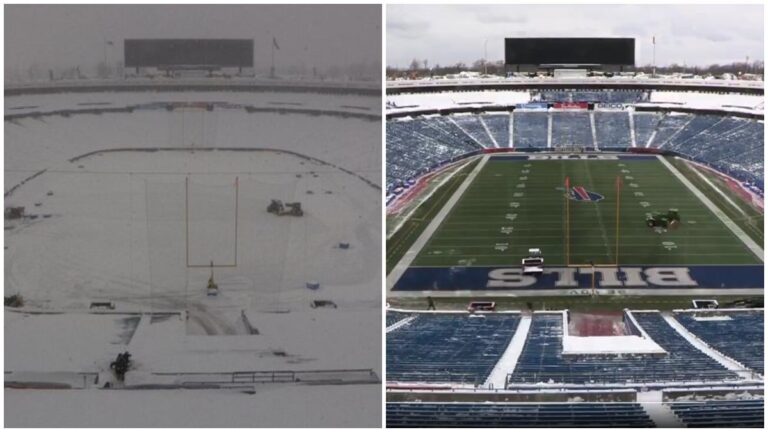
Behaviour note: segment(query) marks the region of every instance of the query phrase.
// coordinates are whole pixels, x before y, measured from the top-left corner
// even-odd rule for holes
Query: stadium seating
[[[620,147],[625,148],[631,146],[629,115],[626,111],[597,111],[594,113],[596,138],[599,147]]]
[[[764,123],[755,120],[724,116],[666,113],[632,112],[637,147],[652,147],[676,152],[687,158],[708,165],[741,181],[755,185],[761,191],[763,186],[763,139]],[[387,187],[400,185],[462,155],[488,148],[509,146],[510,116],[506,113],[422,118],[405,121],[388,121],[386,125],[387,143]],[[547,148],[548,122],[552,115],[552,147],[577,146],[590,148],[594,146],[590,121],[588,112],[556,112],[515,110],[512,114],[513,126],[513,146],[519,150]],[[624,111],[606,111],[594,110],[595,135],[599,148],[631,147],[631,132],[628,113]]]
[[[489,148],[495,147],[493,141],[486,131],[480,116],[472,115],[461,115],[459,116],[452,116],[452,119],[469,135],[484,147]]]
[[[653,427],[654,423],[638,403],[549,403],[544,404],[528,403],[387,403],[387,427],[512,427],[516,428],[537,427]]]
[[[762,428],[764,424],[764,400],[759,398],[754,400],[743,400],[701,401],[666,403],[687,427],[743,427]]]
[[[386,327],[389,327],[394,324],[412,315],[411,314],[400,312],[390,311],[386,311]]]
[[[481,316],[473,316],[466,314],[423,314],[406,325],[387,335],[387,355],[386,359],[387,377],[388,381],[421,382],[443,382],[483,384],[485,380],[505,350],[517,328],[520,318],[518,314],[501,314]]]
[[[659,121],[655,130],[655,135],[651,137],[650,146],[658,148],[662,146],[668,140],[685,127],[688,122],[691,121],[694,116],[689,114],[673,113],[666,113]]]
[[[729,317],[729,320],[708,321],[699,321],[694,318],[697,313],[688,312],[675,314],[675,318],[691,332],[710,346],[721,353],[764,375],[764,315],[762,311],[747,311],[745,312],[726,312],[716,314]],[[714,314],[708,313],[702,316],[711,316]]]
[[[630,104],[647,101],[649,99],[648,92],[633,90],[609,91],[598,91],[544,91],[539,94],[539,100],[551,102],[582,102],[605,103],[625,103]]]
[[[710,165],[719,170],[730,174],[743,181],[757,181],[762,183],[763,175],[763,136],[764,124],[755,120],[707,115],[700,115],[695,117],[674,136],[664,143],[662,148],[674,151],[690,159]]]
[[[515,148],[547,148],[548,120],[548,112],[537,112],[515,111],[513,114],[514,118],[513,137]]]
[[[592,129],[588,112],[584,111],[580,112],[552,112],[552,147],[570,147],[575,146],[589,148],[594,148],[594,142],[592,136]]]
[[[633,112],[633,117],[636,139],[636,147],[645,147],[656,128],[662,116],[662,114],[650,112]]]
[[[514,370],[508,379],[510,383],[534,383],[545,382],[578,384],[597,383],[654,382],[697,381],[716,381],[732,379],[739,379],[737,375],[725,369],[714,360],[691,345],[668,324],[659,313],[635,313],[636,319],[654,341],[668,352],[664,356],[641,355],[607,356],[562,356],[563,323],[561,314],[535,314],[523,351]]]
[[[386,128],[387,144],[386,148],[387,180],[388,185],[404,182],[426,172],[442,163],[455,157],[482,148],[477,143],[466,135],[454,124],[445,119],[421,119],[409,121],[387,121]]]
[[[483,121],[487,126],[499,147],[508,147],[509,139],[509,129],[510,115],[506,113],[502,115],[481,115]]]

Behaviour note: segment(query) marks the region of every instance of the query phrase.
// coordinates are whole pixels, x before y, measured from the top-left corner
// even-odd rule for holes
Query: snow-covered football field
[[[5,221],[5,295],[21,294],[26,304],[19,310],[5,308],[5,382],[74,388],[60,391],[6,389],[6,426],[197,426],[375,426],[380,424],[381,320],[381,189],[380,123],[356,118],[263,113],[215,109],[121,113],[25,118],[5,123],[5,206],[24,206],[25,218]],[[372,370],[365,384],[345,385],[247,382],[245,386],[219,385],[237,371],[319,371],[339,369]],[[160,414],[131,421],[129,413],[108,417],[99,413],[117,406],[136,411],[153,397],[173,410],[187,410],[185,402],[212,409],[211,417],[193,416],[184,424],[169,423]],[[188,386],[196,375],[209,386],[229,389],[187,390],[136,390],[129,392],[101,389],[107,381],[112,386]],[[131,351],[135,365],[122,384],[117,382],[108,365],[122,351]],[[271,199],[302,203],[303,217],[279,216],[266,212]],[[37,417],[27,410],[54,404],[62,408]],[[207,296],[211,261],[219,295]],[[329,95],[305,95],[307,105],[327,103]],[[133,97],[145,102],[168,99],[167,95],[149,93]],[[339,382],[360,380],[361,371],[333,376]],[[360,96],[339,96],[337,104],[361,105]],[[92,302],[113,303],[114,310],[93,310]],[[314,300],[330,300],[336,307],[314,307]],[[103,94],[94,99],[126,98],[122,95]],[[271,393],[286,403],[266,403]],[[23,95],[5,101],[23,106]],[[319,289],[307,289],[307,282],[319,282]],[[211,93],[219,102],[227,93]],[[45,172],[21,184],[31,174]],[[62,95],[50,98],[60,104]]]

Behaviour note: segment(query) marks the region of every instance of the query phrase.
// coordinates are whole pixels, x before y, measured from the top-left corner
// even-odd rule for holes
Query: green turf
[[[620,209],[619,265],[759,264],[757,257],[658,160],[504,160],[492,157],[413,262],[413,266],[499,266],[518,265],[530,247],[542,248],[546,265],[585,264],[592,260],[595,264],[616,264],[616,177],[620,175],[623,184]],[[570,201],[570,255],[566,261],[565,200],[563,182],[568,175],[572,186],[581,186],[606,197],[597,203]],[[657,233],[645,225],[645,213],[664,210],[678,208],[683,222],[678,229]]]
[[[409,248],[444,205],[466,178],[466,177],[479,162],[479,159],[468,164],[455,174],[439,188],[433,192],[431,196],[415,210],[413,215],[406,221],[394,235],[387,240],[386,271],[388,274]]]
[[[764,217],[763,212],[744,200],[744,198],[733,192],[719,176],[712,174],[706,170],[699,170],[703,175],[723,193],[730,198],[730,202],[697,175],[692,164],[685,160],[677,158],[667,158],[671,163],[691,182],[750,236],[757,244],[764,245],[763,221]],[[736,203],[737,209],[732,205]]]

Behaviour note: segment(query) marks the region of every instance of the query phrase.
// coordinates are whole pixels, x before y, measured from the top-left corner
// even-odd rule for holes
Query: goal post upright
[[[620,231],[620,208],[621,186],[621,177],[617,175],[616,180],[616,234],[615,257],[615,264],[618,269],[619,265],[619,247],[620,243],[619,239]]]
[[[570,192],[570,180],[568,176],[566,176],[565,181],[565,194],[564,194],[566,214],[565,216],[566,234],[565,232],[566,242],[566,266],[570,266],[570,215],[569,206],[570,200],[569,196]]]

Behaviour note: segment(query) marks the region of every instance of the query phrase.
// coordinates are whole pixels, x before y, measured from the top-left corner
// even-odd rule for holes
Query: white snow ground
[[[99,383],[86,390],[6,390],[6,426],[379,426],[381,415],[381,385],[255,385],[255,396],[228,390],[98,390],[113,377],[108,366],[118,352],[128,350],[133,354],[134,370],[127,375],[125,385],[164,383],[155,373],[197,373],[278,370],[371,369],[381,377],[380,190],[343,170],[280,152],[187,151],[202,147],[277,148],[318,158],[381,184],[380,124],[366,120],[255,113],[233,110],[168,112],[163,110],[99,115],[50,116],[5,123],[6,191],[31,173],[48,169],[6,197],[5,206],[23,206],[34,218],[5,222],[5,293],[24,295],[26,311],[56,312],[41,314],[5,313],[6,379],[78,385],[79,373],[99,374]],[[187,244],[191,262],[230,264],[237,249],[237,266],[214,269],[221,294],[211,298],[204,293],[210,269],[186,267]],[[305,217],[279,217],[265,212],[271,198],[302,202]],[[66,159],[102,149],[170,147],[184,151],[99,153],[71,163]],[[91,301],[115,302],[116,315],[92,315],[89,310]],[[333,300],[338,308],[311,308],[312,300]],[[318,105],[331,101],[329,95],[306,95]],[[227,101],[243,97],[236,93],[223,93],[215,99]],[[104,93],[101,99],[141,97],[134,95]],[[164,319],[144,313],[183,311]],[[237,213],[233,203],[235,177],[239,188]],[[320,290],[308,290],[305,285],[308,280],[320,282]],[[337,104],[361,105],[357,100],[341,97]],[[243,316],[260,332],[250,335]],[[190,178],[188,211],[185,189],[186,177]],[[235,213],[239,225],[236,246],[234,232]],[[154,94],[155,100],[169,100],[166,93]],[[338,248],[339,242],[350,242],[350,250]],[[37,97],[61,100],[57,94]],[[191,92],[183,98],[199,101]],[[187,211],[190,230],[187,242]]]

